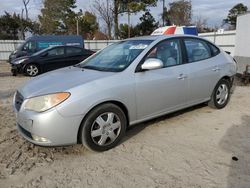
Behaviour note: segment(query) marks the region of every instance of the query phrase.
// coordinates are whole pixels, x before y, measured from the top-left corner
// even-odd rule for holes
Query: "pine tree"
[[[76,0],[44,0],[44,6],[41,10],[41,15],[38,16],[41,26],[41,32],[47,34],[60,34],[71,33],[72,26],[75,21],[76,15],[76,13],[72,10],[77,7],[76,6]]]

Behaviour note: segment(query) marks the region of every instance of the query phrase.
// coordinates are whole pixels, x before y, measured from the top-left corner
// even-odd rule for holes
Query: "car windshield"
[[[126,41],[122,41],[111,45],[100,51],[94,55],[84,61],[77,66],[88,69],[92,69],[100,71],[103,71],[118,72],[122,71],[129,66],[132,62],[152,41],[153,40],[130,40]]]
[[[23,43],[18,44],[16,48],[17,51],[22,51],[23,47],[25,44],[25,42],[21,42]]]

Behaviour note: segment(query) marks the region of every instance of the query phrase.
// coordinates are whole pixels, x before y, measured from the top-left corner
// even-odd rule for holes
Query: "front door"
[[[177,39],[172,39],[161,42],[157,45],[150,51],[145,59],[150,58],[156,58],[160,59],[164,63],[164,67],[160,69],[146,71],[140,72],[135,73],[136,91],[137,117],[137,119],[149,119],[150,117],[160,115],[170,111],[173,111],[181,108],[185,106],[186,104],[188,90],[188,86],[187,77],[188,73],[187,64],[182,64],[182,55],[180,41]]]
[[[47,51],[44,57],[43,54],[40,60],[46,72],[47,71],[54,70],[60,68],[61,68],[65,66],[65,59],[64,61],[65,56],[65,52],[64,47],[57,47]]]

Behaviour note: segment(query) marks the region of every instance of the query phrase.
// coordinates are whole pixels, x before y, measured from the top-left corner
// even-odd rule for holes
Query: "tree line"
[[[26,31],[35,34],[74,34],[78,33],[84,36],[85,39],[122,39],[130,37],[148,35],[152,33],[157,28],[163,24],[166,25],[196,25],[199,32],[209,32],[215,29],[207,26],[207,19],[199,16],[194,19],[192,16],[192,2],[189,0],[179,0],[169,3],[167,7],[163,6],[163,10],[161,14],[162,20],[156,21],[150,12],[150,7],[156,7],[158,0],[101,0],[103,1],[97,0],[92,1],[91,9],[83,12],[81,8],[77,12],[76,0],[43,0],[43,7],[37,21],[34,21],[29,18],[28,11],[28,6],[31,0],[22,0],[23,4],[23,8],[20,15],[16,13],[11,14],[6,11],[4,15],[0,16],[0,39],[24,39]],[[247,6],[240,3],[229,10],[228,16],[223,20],[222,25],[228,24],[232,30],[235,28],[237,15],[244,13],[248,10]],[[139,19],[139,23],[135,25],[131,25],[131,20],[135,14],[140,12],[144,12]],[[119,15],[127,16],[127,23],[119,24]],[[103,24],[100,28],[99,18]]]

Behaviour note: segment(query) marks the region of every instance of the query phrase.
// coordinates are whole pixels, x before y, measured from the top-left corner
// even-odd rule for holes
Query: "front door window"
[[[179,40],[166,40],[156,45],[149,53],[146,58],[155,58],[160,59],[163,63],[164,67],[168,67],[172,66],[179,65],[182,63],[182,58],[180,48],[181,50]]]

